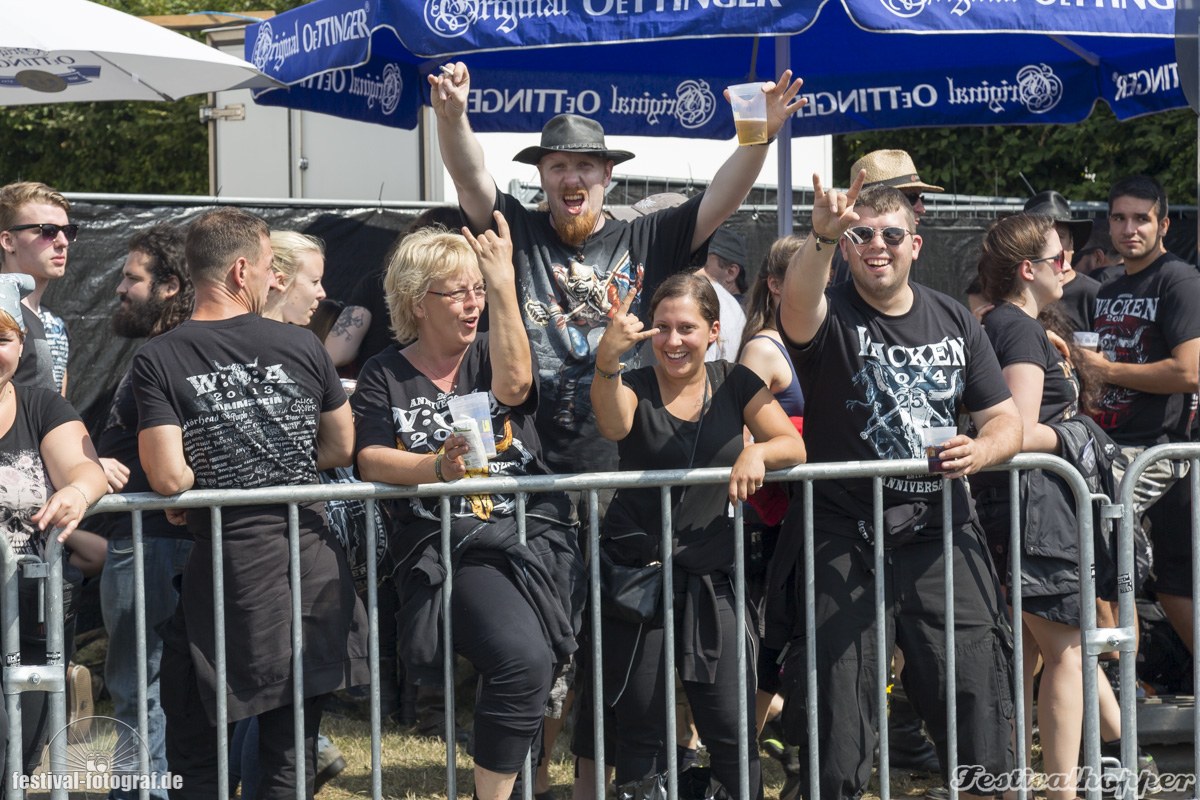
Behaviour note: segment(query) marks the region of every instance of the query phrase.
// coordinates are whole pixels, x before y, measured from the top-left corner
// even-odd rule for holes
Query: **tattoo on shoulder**
[[[339,315],[339,316],[330,332],[331,336],[343,336],[348,337],[351,328],[362,328],[365,324],[364,308],[357,306],[348,306]]]

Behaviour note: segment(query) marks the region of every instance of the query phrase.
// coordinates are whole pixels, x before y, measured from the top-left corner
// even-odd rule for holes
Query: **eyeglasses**
[[[1060,251],[1059,253],[1053,256],[1034,259],[1030,259],[1031,264],[1032,263],[1050,262],[1053,270],[1056,271],[1060,271],[1064,268],[1065,256],[1065,251]]]
[[[905,196],[911,206],[915,208],[916,205],[923,202],[923,194],[918,192],[914,193],[905,193]]]
[[[877,234],[881,236],[886,246],[899,246],[911,232],[898,226],[890,226],[882,228],[875,228],[867,226],[857,226],[848,229],[844,235],[851,243],[860,248],[872,242]]]
[[[429,289],[427,293],[451,299],[455,303],[461,303],[465,302],[469,294],[473,294],[475,298],[481,299],[486,297],[486,283],[482,283],[470,288],[464,288],[448,292],[442,292]]]
[[[7,230],[13,232],[24,230],[38,229],[41,237],[51,241],[55,240],[60,232],[64,234],[69,244],[76,240],[79,230],[79,224],[74,224],[60,225],[48,223],[34,223],[14,226]]]

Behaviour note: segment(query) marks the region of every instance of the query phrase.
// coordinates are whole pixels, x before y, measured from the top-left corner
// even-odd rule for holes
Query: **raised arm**
[[[796,344],[805,344],[812,340],[825,318],[827,311],[825,293],[833,257],[844,232],[860,218],[853,207],[865,179],[865,170],[860,170],[849,190],[843,193],[833,189],[825,191],[818,175],[813,174],[814,198],[812,213],[812,232],[801,247],[792,257],[786,272],[780,300],[780,317],[781,333]]]
[[[462,232],[476,254],[480,270],[486,282],[490,324],[489,333],[490,356],[492,364],[492,393],[501,404],[516,408],[526,401],[533,385],[532,360],[529,342],[516,296],[515,275],[512,259],[513,247],[508,223],[500,211],[494,211],[495,230],[486,230],[477,238],[465,227]]]
[[[758,178],[767,156],[769,144],[762,145],[739,146],[718,170],[705,193],[699,208],[692,246],[693,251],[697,250],[742,203]],[[801,79],[792,80],[792,70],[785,70],[777,82],[767,82],[764,87],[767,98],[767,115],[768,137],[772,141],[789,117],[806,104],[806,99],[796,97],[803,83]]]
[[[108,481],[98,461],[94,447],[83,423],[76,419],[55,427],[44,436],[40,444],[40,451],[52,484],[58,488],[31,519],[41,531],[53,527],[61,527],[60,541],[64,540],[78,525],[87,509],[108,491]]]
[[[439,73],[428,75],[431,91],[431,98],[437,122],[437,131],[442,158],[455,186],[460,204],[470,228],[481,231],[489,227],[497,191],[494,179],[486,169],[483,149],[470,126],[466,113],[470,84],[469,71],[464,63],[446,64]]]
[[[637,316],[628,313],[636,292],[632,287],[622,298],[597,347],[594,375],[590,394],[598,429],[607,440],[618,441],[624,439],[631,430],[637,403],[637,395],[623,382],[621,357],[639,342],[658,334],[658,329],[643,330],[643,324]]]

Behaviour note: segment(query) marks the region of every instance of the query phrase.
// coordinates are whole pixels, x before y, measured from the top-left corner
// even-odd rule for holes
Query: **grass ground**
[[[386,800],[441,800],[447,797],[446,764],[446,747],[441,739],[423,737],[393,726],[384,730],[381,746],[382,759],[381,770],[382,797]],[[334,740],[346,760],[347,768],[321,790],[318,800],[346,800],[371,797],[372,783],[370,723],[355,713],[331,713],[325,714],[321,731]],[[569,798],[574,773],[567,746],[570,737],[568,732],[561,736],[551,760],[550,772],[552,789],[561,800]],[[107,641],[101,634],[81,637],[74,661],[89,667],[99,683]],[[893,773],[890,793],[895,797],[921,797],[927,788],[937,783],[900,773]],[[762,758],[765,800],[776,800],[784,783],[784,774],[779,764],[764,754]],[[457,785],[460,797],[471,798],[472,760],[463,747],[458,746],[456,760]],[[94,713],[101,715],[111,712],[111,705],[102,691]],[[866,800],[878,797],[877,787],[873,787]],[[469,724],[469,716],[460,716],[460,723]]]

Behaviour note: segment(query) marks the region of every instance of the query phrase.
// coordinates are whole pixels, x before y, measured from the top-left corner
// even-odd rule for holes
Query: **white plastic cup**
[[[476,422],[476,427],[483,444],[484,451],[489,458],[497,455],[493,430],[488,394],[484,392],[474,392],[469,394],[456,396],[448,400],[448,408],[454,422],[472,419]]]
[[[937,426],[921,429],[921,433],[923,448],[928,461],[929,472],[939,472],[944,471],[940,455],[946,442],[957,434],[957,428],[953,426]]]
[[[766,96],[763,90],[763,81],[729,86],[728,88],[739,145],[744,146],[764,144],[768,141],[766,109]]]
[[[1093,351],[1098,351],[1099,339],[1099,334],[1095,332],[1083,331],[1077,331],[1073,333],[1074,343],[1079,347]]]
[[[487,470],[487,457],[484,451],[484,446],[475,419],[467,418],[453,422],[451,428],[454,433],[462,436],[467,440],[468,450],[462,459],[468,473],[478,473]]]

